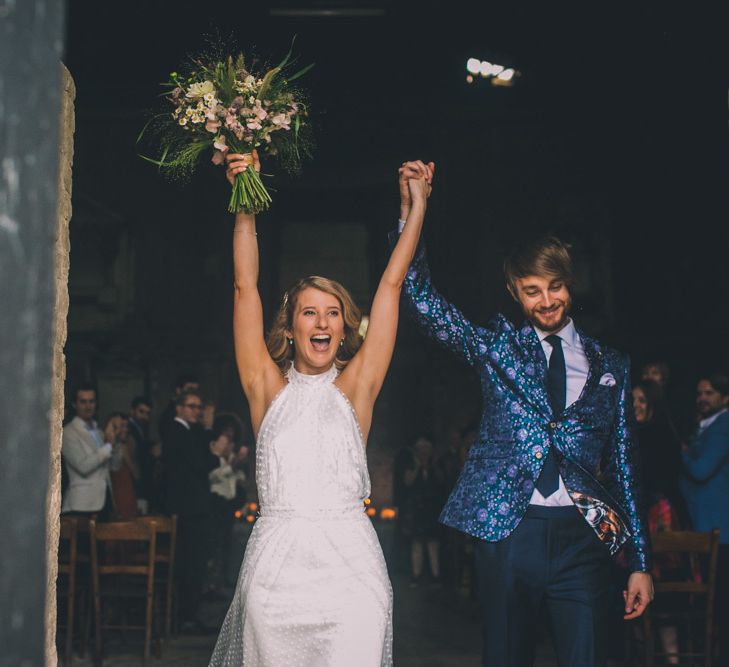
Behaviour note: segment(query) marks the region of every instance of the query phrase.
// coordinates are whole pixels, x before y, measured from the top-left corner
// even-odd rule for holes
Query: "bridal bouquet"
[[[224,164],[226,152],[249,154],[255,149],[264,154],[275,157],[286,170],[295,173],[300,169],[302,159],[309,155],[311,143],[305,98],[292,84],[310,69],[313,65],[291,72],[292,61],[290,52],[280,64],[264,72],[257,72],[247,67],[243,55],[223,57],[193,57],[180,71],[171,73],[163,98],[173,108],[155,116],[140,134],[140,140],[150,132],[157,140],[160,159],[142,156],[170,175],[184,178],[191,174],[202,154],[211,150],[213,164]],[[271,198],[257,171],[251,165],[244,172],[237,174],[228,207],[230,212],[258,213],[268,208]]]

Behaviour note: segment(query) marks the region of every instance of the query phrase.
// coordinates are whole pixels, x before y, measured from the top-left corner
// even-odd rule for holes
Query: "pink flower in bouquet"
[[[227,145],[225,137],[221,135],[215,138],[215,140],[213,144],[214,148],[219,151],[225,153],[230,149]]]
[[[225,120],[225,127],[235,134],[237,139],[242,140],[244,133],[244,128],[235,116],[228,114]]]
[[[224,164],[225,160],[225,154],[230,150],[226,143],[225,136],[219,135],[215,140],[213,144],[214,150],[213,154],[212,159],[213,164],[218,165]]]
[[[268,115],[268,112],[262,108],[261,102],[260,100],[256,100],[252,111],[259,120],[261,121],[266,119]]]
[[[291,120],[289,115],[284,113],[280,113],[272,116],[271,121],[273,125],[279,127],[283,129],[290,129],[290,124]]]
[[[207,114],[207,119],[205,127],[206,131],[212,133],[216,133],[219,129],[221,127],[221,123],[219,119],[213,114]]]

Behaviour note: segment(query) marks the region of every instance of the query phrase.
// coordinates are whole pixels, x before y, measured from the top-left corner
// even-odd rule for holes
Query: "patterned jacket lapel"
[[[571,413],[580,409],[586,399],[588,400],[597,386],[603,373],[604,357],[599,345],[595,340],[589,337],[580,329],[576,328],[576,331],[582,343],[588,362],[588,376],[584,387],[578,399],[565,410],[565,414]]]
[[[589,366],[589,370],[584,395],[587,396],[589,392],[597,385],[602,375],[604,358],[598,342],[584,334],[582,330],[576,328],[577,334],[582,342]]]

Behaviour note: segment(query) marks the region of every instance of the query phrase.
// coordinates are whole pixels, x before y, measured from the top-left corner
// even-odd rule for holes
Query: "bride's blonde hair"
[[[344,336],[343,343],[338,349],[335,359],[335,365],[341,371],[356,353],[363,341],[359,331],[362,315],[348,291],[338,282],[319,276],[310,276],[300,280],[286,292],[273,324],[268,334],[266,342],[269,353],[277,365],[285,371],[294,357],[294,350],[285,332],[293,330],[293,317],[298,295],[307,288],[313,288],[336,297],[340,304],[344,327]]]

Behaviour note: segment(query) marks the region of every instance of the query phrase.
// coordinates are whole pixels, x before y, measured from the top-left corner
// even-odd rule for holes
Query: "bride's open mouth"
[[[327,351],[330,345],[331,341],[331,336],[322,334],[320,335],[315,335],[310,338],[311,343],[315,351],[319,352],[323,352]]]

